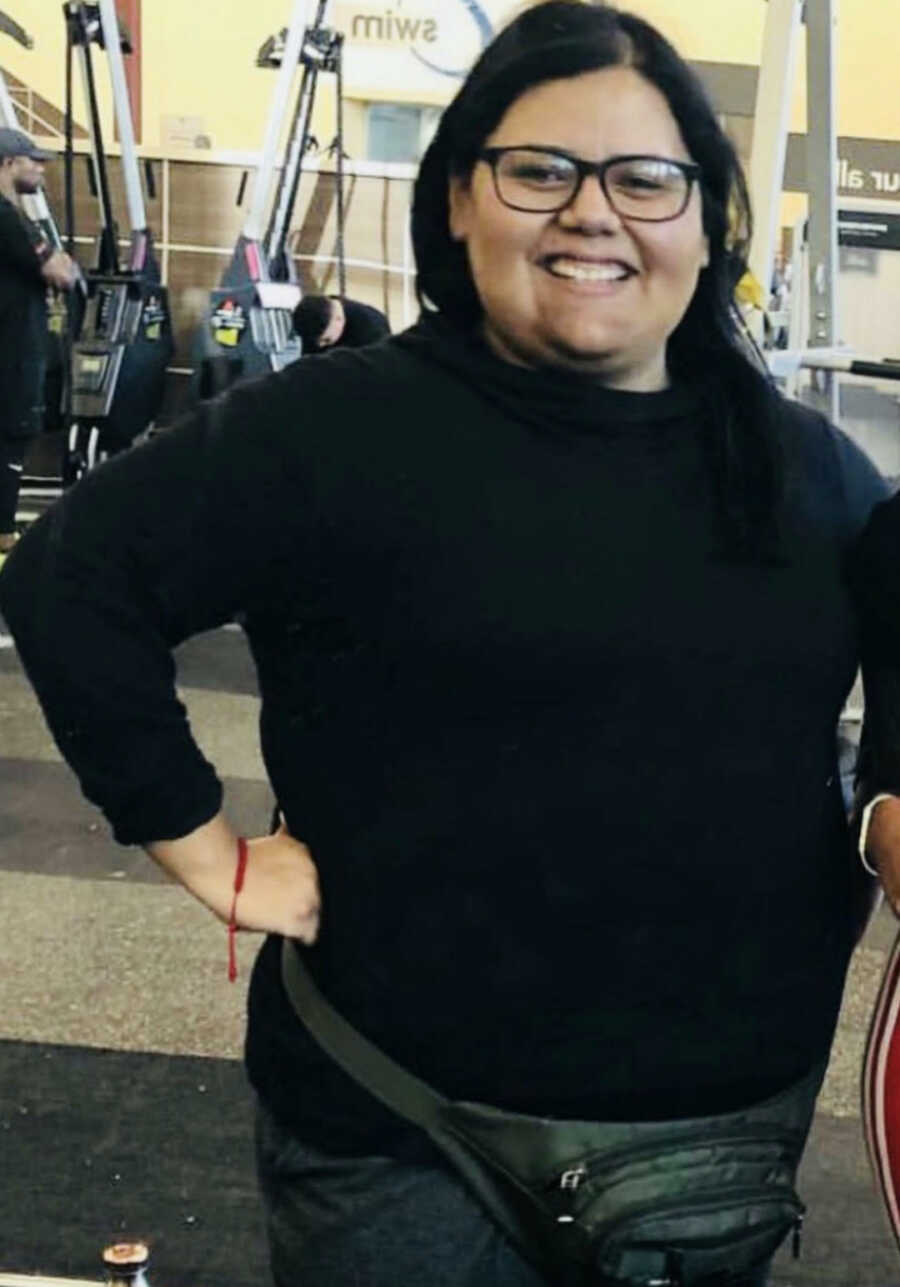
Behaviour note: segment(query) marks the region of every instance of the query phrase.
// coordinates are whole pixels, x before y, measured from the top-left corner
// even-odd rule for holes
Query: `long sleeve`
[[[38,283],[42,282],[41,265],[51,248],[39,228],[33,225],[33,232],[11,203],[0,199],[0,263],[26,279]]]
[[[78,774],[84,793],[104,810],[120,842],[129,843],[178,838],[211,818],[220,806],[221,786],[191,737],[186,714],[176,695],[171,649],[187,636],[230,620],[238,612],[258,610],[273,595],[295,550],[305,508],[302,486],[288,458],[287,443],[296,441],[296,401],[280,376],[243,388],[145,445],[120,456],[84,479],[25,535],[0,575],[0,604],[61,753]]]

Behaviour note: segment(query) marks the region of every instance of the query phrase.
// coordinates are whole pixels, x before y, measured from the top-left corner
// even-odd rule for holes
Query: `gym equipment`
[[[72,61],[75,50],[79,54],[91,139],[91,176],[102,220],[95,267],[86,274],[87,300],[82,328],[72,348],[68,444],[64,465],[64,483],[72,483],[106,456],[128,447],[152,422],[162,402],[166,369],[174,351],[168,293],[162,283],[147,221],[122,55],[131,52],[129,34],[120,28],[113,0],[85,3],[81,0],[67,0],[64,7],[67,35],[67,218],[70,242],[74,235],[72,117]],[[129,248],[123,263],[112,205],[91,50],[92,43],[104,48],[108,60],[114,109],[120,144],[130,236]],[[152,192],[152,170],[146,166],[147,182]]]
[[[783,313],[770,319],[779,327],[785,350],[768,353],[769,367],[788,395],[806,398],[810,372],[814,380],[831,379],[838,392],[840,425],[865,450],[889,479],[900,480],[900,361],[884,355],[896,352],[900,326],[900,210],[894,203],[841,196],[837,215],[838,257],[836,292],[840,315],[840,345],[811,346],[808,339],[815,321],[809,290],[809,228],[804,218],[794,225],[790,266],[791,299]]]
[[[837,150],[835,56],[836,8],[833,0],[769,0],[756,102],[754,136],[750,167],[750,193],[758,224],[750,257],[750,268],[766,288],[773,278],[780,205],[801,25],[805,23],[807,54],[809,225],[809,284],[813,323],[807,344],[812,348],[835,346],[838,327],[836,289],[837,263]],[[838,418],[838,385],[828,368],[816,368],[808,398],[833,420]]]
[[[794,228],[792,290],[787,351],[773,350],[767,354],[772,374],[783,381],[790,396],[800,393],[832,419],[853,428],[855,437],[867,437],[867,427],[880,422],[899,428],[897,399],[857,386],[841,386],[840,375],[861,376],[882,382],[900,379],[900,361],[864,356],[846,345],[848,327],[860,334],[863,313],[871,317],[871,289],[880,276],[877,257],[900,246],[880,246],[873,237],[856,243],[847,231],[852,220],[896,219],[896,206],[880,215],[876,203],[839,198],[835,68],[836,52],[836,0],[769,0],[758,88],[749,186],[757,223],[749,268],[767,288],[773,277],[792,95],[801,27],[806,26],[807,64],[809,217]],[[853,271],[866,273],[866,309],[854,308]],[[883,279],[886,301],[895,298],[897,281]],[[861,339],[869,350],[881,339],[869,333]],[[809,372],[809,386],[799,390],[800,370]],[[855,262],[846,248],[854,244],[859,251]]]
[[[306,153],[316,146],[311,134],[312,115],[320,73],[335,75],[337,109],[336,136],[331,148],[335,155],[337,215],[337,252],[340,292],[345,293],[346,277],[344,247],[343,34],[324,25],[329,0],[317,0],[313,25],[305,26],[311,0],[295,0],[290,25],[264,43],[257,57],[258,66],[278,69],[251,207],[220,286],[211,292],[208,313],[195,344],[193,393],[197,399],[211,398],[237,380],[280,370],[300,358],[301,345],[293,330],[292,313],[302,294],[288,246],[288,238]],[[263,230],[277,165],[277,150],[297,65],[303,68],[283,165],[271,205],[268,223]]]

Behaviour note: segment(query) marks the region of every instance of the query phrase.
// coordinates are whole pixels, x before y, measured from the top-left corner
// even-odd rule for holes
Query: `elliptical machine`
[[[211,292],[208,314],[195,343],[193,392],[198,399],[211,398],[238,380],[284,369],[301,356],[301,344],[293,329],[292,313],[303,294],[287,244],[306,154],[316,145],[311,135],[311,122],[319,75],[328,72],[336,77],[337,123],[333,149],[336,169],[337,258],[341,294],[346,290],[343,119],[343,34],[324,25],[329,0],[317,0],[313,25],[305,27],[310,0],[295,0],[290,25],[264,43],[257,56],[257,66],[278,70],[251,207],[220,286]],[[263,226],[277,164],[277,147],[298,63],[303,69],[283,166],[271,206],[271,213],[264,233]]]
[[[64,9],[67,33],[67,101],[66,202],[70,245],[74,235],[72,116],[72,59],[76,51],[80,59],[91,141],[91,172],[102,218],[95,267],[86,274],[87,298],[83,322],[71,352],[67,447],[63,467],[63,482],[70,485],[107,456],[127,448],[152,423],[162,403],[166,370],[174,351],[168,293],[163,284],[148,228],[122,54],[132,52],[129,34],[120,28],[113,0],[85,3],[81,0],[65,0]],[[91,50],[92,43],[104,49],[108,58],[130,229],[130,243],[124,262],[120,256],[118,234],[113,212]]]

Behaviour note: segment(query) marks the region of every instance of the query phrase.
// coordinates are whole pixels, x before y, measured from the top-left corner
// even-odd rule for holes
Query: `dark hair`
[[[327,296],[310,294],[303,297],[293,311],[293,324],[295,332],[301,340],[304,350],[317,347],[319,339],[328,326],[332,316],[333,300]]]
[[[449,178],[469,178],[480,148],[518,97],[539,84],[613,66],[632,67],[664,94],[693,160],[701,166],[702,219],[711,257],[684,316],[669,340],[666,360],[674,380],[692,383],[703,392],[706,405],[706,448],[713,476],[724,546],[730,556],[765,557],[775,549],[782,469],[778,430],[780,400],[752,351],[734,301],[734,288],[744,271],[753,226],[748,191],[736,151],[721,127],[699,79],[666,39],[644,20],[605,4],[568,0],[547,0],[516,17],[484,52],[448,109],[422,162],[414,192],[412,230],[420,302],[463,327],[476,326],[483,314],[463,244],[452,239],[449,224]]]

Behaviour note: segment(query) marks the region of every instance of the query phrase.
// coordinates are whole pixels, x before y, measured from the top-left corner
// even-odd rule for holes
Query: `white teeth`
[[[594,264],[572,260],[557,259],[549,263],[548,268],[551,273],[573,280],[595,282],[624,280],[629,274],[629,270],[620,264]]]

